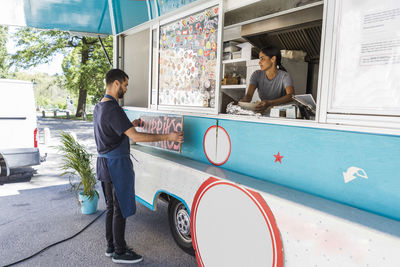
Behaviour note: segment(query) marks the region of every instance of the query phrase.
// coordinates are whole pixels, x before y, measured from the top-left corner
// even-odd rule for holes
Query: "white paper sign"
[[[400,115],[400,0],[385,0],[378,3],[374,0],[341,0],[339,14],[336,64],[335,69],[335,79],[331,111],[350,113],[368,114]]]

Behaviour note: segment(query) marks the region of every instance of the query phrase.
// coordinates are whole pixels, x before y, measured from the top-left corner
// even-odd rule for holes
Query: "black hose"
[[[6,267],[14,265],[20,263],[33,257],[41,253],[51,247],[61,243],[69,240],[75,237],[81,233],[86,229],[92,224],[101,216],[107,211],[105,210],[104,210],[94,219],[91,222],[78,232],[72,236],[57,242],[49,245],[41,250],[27,257],[17,261],[3,266],[4,267]]]

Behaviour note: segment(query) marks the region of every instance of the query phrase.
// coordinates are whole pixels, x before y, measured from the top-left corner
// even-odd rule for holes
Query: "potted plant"
[[[74,191],[80,204],[82,213],[85,214],[91,214],[97,212],[99,194],[95,188],[97,180],[91,164],[92,155],[87,152],[86,148],[79,143],[70,133],[61,132],[61,145],[58,146],[58,150],[61,152],[63,159],[63,164],[60,168],[65,171],[62,175],[68,174],[72,190]],[[74,177],[78,177],[78,182],[74,182]]]

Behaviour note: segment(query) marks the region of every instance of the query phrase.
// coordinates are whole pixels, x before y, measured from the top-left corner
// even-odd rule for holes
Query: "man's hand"
[[[135,127],[139,127],[141,123],[141,119],[139,119],[141,118],[137,119],[133,121],[132,122],[133,126]]]
[[[184,139],[184,132],[171,132],[170,134],[169,132],[167,139],[170,141],[178,142],[179,143],[183,143]]]
[[[269,102],[268,100],[264,100],[260,102],[255,108],[255,109],[257,112],[261,112],[261,113],[270,106]]]

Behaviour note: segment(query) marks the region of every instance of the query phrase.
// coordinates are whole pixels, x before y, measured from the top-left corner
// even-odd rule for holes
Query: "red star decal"
[[[283,155],[282,157],[278,151],[278,154],[273,156],[275,157],[275,162],[278,162],[279,160],[280,165],[282,163],[281,160],[283,157]]]

